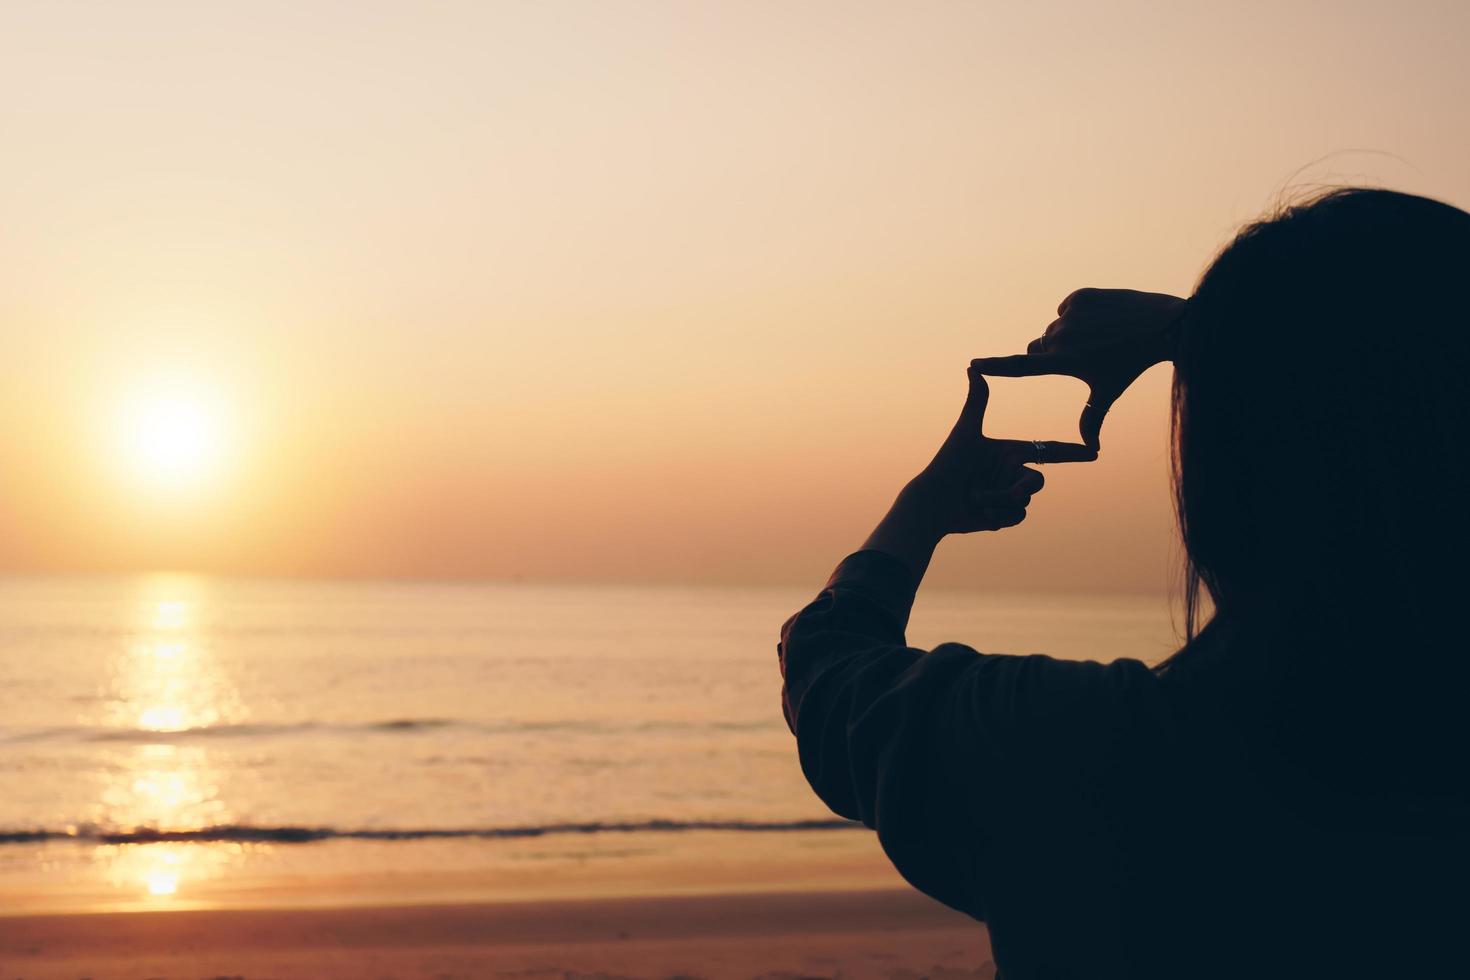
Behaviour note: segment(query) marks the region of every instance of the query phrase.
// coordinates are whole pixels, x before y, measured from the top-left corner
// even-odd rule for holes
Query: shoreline
[[[521,978],[585,976],[726,978],[768,976],[993,978],[988,939],[982,925],[913,891],[886,889],[843,891],[793,891],[294,909],[271,908],[22,914],[0,918],[0,971],[32,980],[86,977],[261,977],[330,980],[364,977],[472,977],[514,973]]]
[[[166,843],[96,845],[70,841],[20,845],[6,855],[13,861],[0,872],[0,917],[124,912],[472,905],[713,894],[882,891],[906,887],[870,833],[845,830],[732,836],[715,830],[566,839],[535,838],[489,842],[452,839],[400,843],[365,840],[334,840],[305,844]]]

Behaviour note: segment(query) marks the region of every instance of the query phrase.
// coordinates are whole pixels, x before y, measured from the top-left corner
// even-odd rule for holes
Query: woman
[[[1470,516],[1465,440],[1470,428],[1470,324],[1464,296],[1470,277],[1470,214],[1436,201],[1377,189],[1330,192],[1249,226],[1211,264],[1189,299],[1119,290],[1076,291],[1026,355],[976,360],[961,418],[931,464],[905,488],[860,551],[841,562],[822,594],[784,626],[780,648],[786,712],[808,781],[832,810],[875,828],[889,858],[916,888],[987,923],[1003,980],[1066,977],[1470,977],[1470,883],[1470,668],[1461,620]],[[1188,560],[1187,644],[1158,667],[983,654],[954,643],[917,651],[903,641],[909,607],[935,547],[943,536],[1018,525],[1043,476],[1024,464],[1094,459],[1107,406],[1146,368],[1168,358],[1175,364],[1173,411],[1177,511]],[[981,435],[989,375],[1071,374],[1091,386],[1080,445],[999,441]],[[1207,602],[1214,615],[1196,631]]]

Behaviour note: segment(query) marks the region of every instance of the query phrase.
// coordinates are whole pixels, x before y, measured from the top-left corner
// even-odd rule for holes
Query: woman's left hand
[[[930,463],[901,492],[887,515],[864,547],[896,554],[922,574],[935,545],[947,534],[1003,529],[1021,523],[1032,496],[1041,490],[1045,480],[1040,472],[1025,465],[1029,463],[1087,462],[1096,459],[1097,451],[1081,443],[987,439],[982,430],[989,392],[987,383],[977,368],[969,368],[969,392],[956,424]]]

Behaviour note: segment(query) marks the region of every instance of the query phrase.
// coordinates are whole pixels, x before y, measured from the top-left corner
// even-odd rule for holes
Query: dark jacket
[[[779,649],[784,680],[783,704],[808,782],[832,811],[873,828],[892,863],[915,888],[988,924],[996,961],[1005,980],[1077,977],[1470,977],[1470,943],[1455,951],[1450,937],[1470,934],[1470,867],[1466,815],[1373,809],[1347,788],[1325,789],[1279,765],[1249,684],[1206,631],[1195,654],[1164,674],[1132,659],[1103,663],[985,654],[955,643],[926,651],[906,647],[904,633],[916,586],[905,565],[884,553],[868,551],[846,558],[818,598],[785,624]]]

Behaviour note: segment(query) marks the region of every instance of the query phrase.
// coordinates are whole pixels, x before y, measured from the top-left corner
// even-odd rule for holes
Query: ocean
[[[151,576],[0,579],[0,683],[9,694],[0,724],[0,896],[14,908],[100,908],[328,900],[580,893],[841,881],[886,873],[872,834],[833,817],[807,789],[780,711],[775,632],[811,593],[790,589],[244,580]],[[916,646],[957,639],[993,652],[1044,652],[1068,658],[1159,660],[1174,648],[1177,632],[1162,597],[976,594],[933,591],[922,594],[909,633]]]

